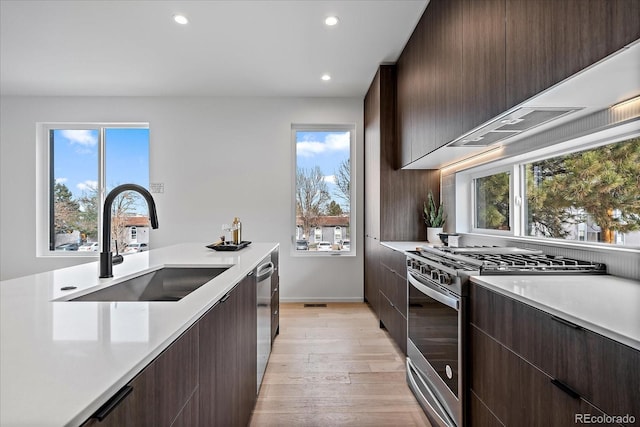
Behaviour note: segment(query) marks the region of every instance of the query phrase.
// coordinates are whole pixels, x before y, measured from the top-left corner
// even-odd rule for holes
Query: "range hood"
[[[636,97],[640,94],[640,80],[637,75],[640,68],[640,39],[633,43],[566,79],[460,136],[441,147],[407,165],[402,169],[439,169],[480,156],[487,156],[486,159],[500,157],[502,148],[506,145],[516,144],[532,136],[557,127],[563,126],[594,113],[608,109],[621,102]]]
[[[507,114],[503,115],[484,125],[473,132],[463,136],[451,142],[448,146],[453,147],[487,147],[504,140],[554,120],[581,109],[582,108],[559,108],[521,107]]]

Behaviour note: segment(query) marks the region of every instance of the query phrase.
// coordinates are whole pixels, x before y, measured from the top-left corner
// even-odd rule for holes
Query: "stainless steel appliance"
[[[466,380],[463,370],[465,366],[464,341],[465,334],[467,287],[462,285],[467,282],[469,274],[478,274],[477,268],[458,260],[449,260],[446,256],[434,253],[427,257],[418,252],[410,252],[407,259],[408,305],[407,379],[410,387],[433,425],[438,426],[462,426],[463,420],[464,391],[466,387]]]
[[[606,265],[546,255],[542,251],[508,247],[470,247],[464,248],[424,248],[420,251],[407,251],[408,306],[407,382],[433,425],[438,426],[465,426],[466,354],[466,312],[469,277],[473,275],[508,274],[606,274]]]
[[[257,392],[259,392],[269,357],[271,348],[271,277],[274,272],[274,265],[270,260],[270,256],[263,260],[257,269],[256,277],[257,283]]]

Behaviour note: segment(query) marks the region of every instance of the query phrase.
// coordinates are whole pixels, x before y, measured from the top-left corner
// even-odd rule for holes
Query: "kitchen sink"
[[[69,300],[71,301],[178,301],[228,269],[230,267],[214,268],[200,268],[167,267],[133,278],[112,286]]]

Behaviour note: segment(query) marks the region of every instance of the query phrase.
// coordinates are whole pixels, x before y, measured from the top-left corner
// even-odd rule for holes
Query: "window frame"
[[[636,127],[620,126],[607,131],[576,138],[541,149],[518,155],[499,159],[489,163],[471,167],[467,169],[455,172],[456,204],[456,224],[462,225],[455,227],[462,233],[507,237],[518,241],[553,245],[561,247],[574,248],[580,247],[596,250],[632,252],[640,252],[640,246],[625,246],[607,243],[525,235],[527,227],[526,220],[526,165],[543,160],[588,150],[638,137],[640,137],[640,130]],[[510,216],[513,222],[513,230],[505,231],[475,228],[475,190],[474,185],[475,179],[499,173],[506,171],[511,171],[510,186]],[[459,211],[468,211],[466,215]]]
[[[97,258],[102,249],[102,221],[104,202],[106,195],[106,150],[105,137],[107,129],[121,129],[125,128],[138,129],[150,129],[149,122],[129,122],[125,123],[115,122],[41,122],[36,124],[36,240],[35,244],[36,252],[36,257],[58,257]],[[99,198],[97,231],[99,247],[99,252],[85,251],[59,251],[51,250],[50,246],[53,230],[51,226],[53,217],[53,209],[52,196],[53,188],[52,183],[55,177],[53,177],[52,152],[50,135],[53,130],[98,130],[98,151],[97,170],[98,192]]]
[[[295,257],[329,257],[334,256],[349,257],[353,257],[357,256],[356,227],[357,210],[356,203],[357,174],[356,153],[356,123],[318,124],[291,123],[291,130],[292,163],[291,174],[291,180],[292,184],[291,197],[291,229],[295,231],[291,236],[290,254]],[[333,132],[349,132],[350,138],[349,156],[350,166],[350,198],[349,231],[350,249],[347,251],[300,251],[296,250],[297,231],[298,227],[296,221],[297,217],[296,210],[297,166],[297,132]],[[309,236],[306,240],[311,244],[312,242]],[[332,226],[332,233],[335,226]],[[315,242],[315,231],[314,238],[313,242]]]

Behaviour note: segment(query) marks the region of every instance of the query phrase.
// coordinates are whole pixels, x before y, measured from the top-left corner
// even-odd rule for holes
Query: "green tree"
[[[319,166],[316,166],[312,169],[298,168],[296,178],[296,216],[301,219],[304,233],[309,238],[311,228],[317,225],[319,217],[324,214],[325,207],[330,198],[328,189],[322,172]]]
[[[585,221],[586,217],[590,217],[601,229],[600,240],[612,244],[614,230],[623,233],[640,230],[640,137],[629,140],[533,164],[531,172],[531,181],[535,184],[527,200],[531,206],[529,217],[534,227],[552,237],[564,237],[567,229],[561,225]],[[553,224],[553,214],[558,217]]]
[[[79,213],[79,205],[77,201],[73,200],[73,196],[70,190],[64,183],[56,182],[54,185],[54,192],[53,196],[54,202],[54,229],[56,234],[67,233],[77,229],[77,225]]]
[[[350,190],[350,159],[345,159],[339,164],[338,169],[334,173],[337,189],[338,189],[337,194],[345,203],[346,208],[350,211],[350,199],[351,195]]]
[[[489,229],[509,230],[509,201],[510,176],[508,172],[504,172],[476,179],[476,204],[477,208],[476,217],[476,227],[480,228]]]
[[[343,214],[343,211],[340,205],[333,200],[331,200],[327,208],[327,215],[334,216],[339,216]]]
[[[80,210],[79,214],[78,229],[88,240],[97,241],[98,235],[99,201],[97,188],[91,188],[90,190],[83,192],[82,196],[79,199]]]

